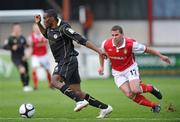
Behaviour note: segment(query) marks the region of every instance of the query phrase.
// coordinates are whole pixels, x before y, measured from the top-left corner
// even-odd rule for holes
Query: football
[[[21,105],[19,109],[19,113],[21,117],[26,118],[30,118],[34,115],[35,111],[35,110],[34,106],[30,103],[25,103]]]

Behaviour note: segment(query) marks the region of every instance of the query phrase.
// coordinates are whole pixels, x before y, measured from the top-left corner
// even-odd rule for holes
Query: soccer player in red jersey
[[[32,48],[31,47],[32,57],[32,77],[34,84],[34,89],[36,90],[38,87],[38,83],[37,70],[39,67],[43,67],[45,69],[47,77],[49,87],[51,88],[51,82],[50,65],[48,60],[48,56],[47,52],[48,54],[47,43],[48,43],[44,36],[41,33],[37,24],[33,24],[33,31],[30,36],[29,38],[29,42]]]
[[[140,76],[137,63],[136,63],[134,54],[140,53],[138,54],[147,53],[152,54],[159,57],[161,60],[169,64],[170,64],[170,60],[167,56],[163,55],[158,51],[139,43],[133,39],[125,37],[123,33],[123,29],[120,26],[117,25],[113,26],[111,30],[112,38],[106,39],[102,44],[102,48],[106,53],[111,63],[112,69],[112,74],[114,77],[115,83],[120,90],[129,98],[133,100],[135,102],[141,105],[147,106],[152,108],[151,110],[154,112],[160,112],[161,106],[149,100],[142,95],[142,93],[146,93],[147,92],[151,93],[156,97],[159,99],[162,99],[162,95],[159,90],[151,85],[145,84],[141,82]],[[104,67],[104,58],[101,56],[99,56],[100,64],[98,71],[100,75],[103,75]]]

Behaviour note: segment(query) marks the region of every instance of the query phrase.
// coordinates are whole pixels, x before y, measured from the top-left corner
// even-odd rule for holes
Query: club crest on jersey
[[[57,39],[58,35],[56,34],[53,35],[54,39]]]
[[[127,54],[127,49],[124,49],[124,54]]]

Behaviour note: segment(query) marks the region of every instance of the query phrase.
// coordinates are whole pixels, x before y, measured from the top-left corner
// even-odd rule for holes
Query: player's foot
[[[157,106],[152,107],[151,111],[155,113],[159,113],[161,109],[160,105],[155,105]]]
[[[24,86],[23,89],[24,92],[28,92],[33,91],[32,87],[30,86]]]
[[[34,87],[34,90],[38,90],[38,88],[36,87]]]
[[[54,88],[51,84],[49,87],[50,89],[54,89]]]
[[[81,101],[80,101],[76,103],[76,107],[74,109],[75,112],[77,112],[86,107],[89,105],[89,102],[85,100]]]
[[[108,104],[108,108],[104,109],[101,109],[99,116],[95,117],[98,118],[103,118],[107,117],[107,115],[111,113],[113,110],[113,108],[109,105]]]
[[[153,91],[150,93],[153,94],[156,98],[161,99],[162,99],[162,95],[160,91],[161,90],[159,90],[155,87],[153,87]]]

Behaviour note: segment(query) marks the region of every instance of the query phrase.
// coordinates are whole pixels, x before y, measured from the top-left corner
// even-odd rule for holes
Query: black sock
[[[82,99],[78,96],[65,84],[60,90],[62,93],[69,97],[77,102],[80,101],[84,100]]]
[[[105,109],[109,106],[99,101],[92,97],[88,94],[86,94],[85,99],[86,100],[90,103],[89,104],[95,107],[102,109]]]
[[[29,83],[28,76],[26,74],[22,74],[20,75],[21,79],[21,80],[23,84],[23,86],[27,86]]]

